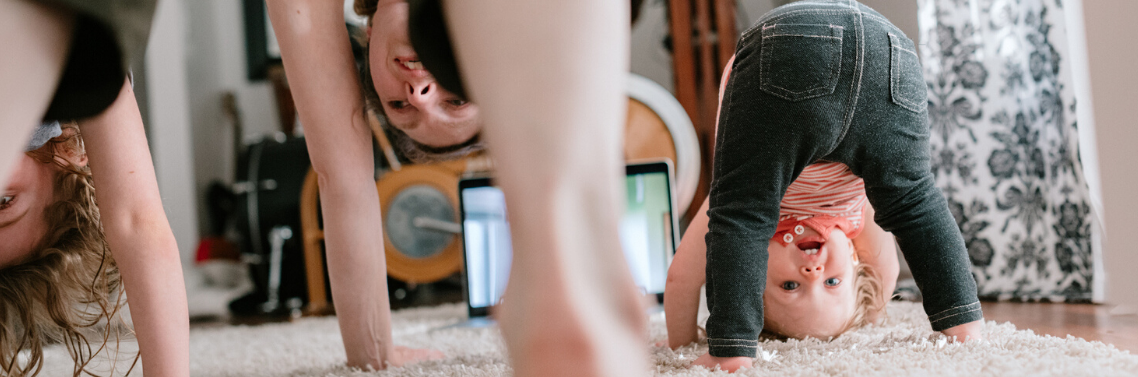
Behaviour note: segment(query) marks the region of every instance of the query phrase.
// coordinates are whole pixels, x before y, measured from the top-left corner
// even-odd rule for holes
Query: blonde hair
[[[855,306],[854,311],[846,326],[842,329],[841,333],[865,326],[887,317],[886,308],[886,300],[887,294],[883,292],[884,286],[876,270],[867,263],[859,263],[855,268]]]
[[[27,262],[0,269],[0,368],[6,376],[29,376],[38,374],[43,366],[43,349],[45,344],[63,343],[75,362],[73,374],[92,373],[86,369],[93,356],[105,350],[111,336],[118,332],[110,323],[122,306],[123,300],[119,271],[109,251],[100,221],[91,174],[88,167],[76,165],[69,157],[83,156],[83,144],[77,128],[74,124],[64,126],[64,134],[52,139],[42,147],[26,154],[39,162],[54,164],[59,168],[53,183],[54,203],[45,208],[44,216],[49,228]],[[103,339],[100,347],[94,349],[84,333],[92,334],[92,330]],[[27,359],[21,363],[21,353],[27,351]]]
[[[839,332],[838,336],[847,332],[873,323],[880,318],[886,318],[886,295],[883,291],[884,287],[878,274],[875,269],[866,263],[860,263],[855,266],[854,277],[854,309],[849,319]],[[760,335],[761,338],[783,340],[796,337],[771,330],[769,326],[765,326]]]

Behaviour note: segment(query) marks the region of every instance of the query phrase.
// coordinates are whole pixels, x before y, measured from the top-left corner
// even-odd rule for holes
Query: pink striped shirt
[[[867,200],[862,179],[854,175],[845,164],[833,162],[819,162],[806,167],[796,180],[789,186],[780,205],[779,225],[774,238],[785,245],[790,243],[802,232],[798,225],[807,226],[826,236],[835,227],[842,229],[851,239],[861,232],[863,224],[864,208]]]

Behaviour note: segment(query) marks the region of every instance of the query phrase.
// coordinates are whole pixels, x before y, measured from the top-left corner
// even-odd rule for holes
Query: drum
[[[307,300],[307,286],[302,278],[305,274],[302,244],[298,238],[290,237],[293,231],[300,232],[299,201],[302,186],[310,164],[304,138],[285,138],[281,133],[279,137],[268,137],[247,146],[238,159],[237,178],[232,190],[236,198],[234,225],[243,260],[248,264],[255,289],[253,293],[231,304],[231,310],[236,314],[258,314],[260,304],[275,300],[270,307],[292,299]]]

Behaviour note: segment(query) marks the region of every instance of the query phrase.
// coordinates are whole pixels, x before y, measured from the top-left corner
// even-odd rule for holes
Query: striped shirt
[[[796,180],[789,187],[781,202],[779,224],[774,238],[785,245],[790,243],[803,229],[797,225],[808,226],[825,236],[835,227],[843,230],[851,240],[861,231],[863,224],[863,210],[867,201],[863,180],[855,175],[846,165],[834,162],[819,162],[806,167]]]

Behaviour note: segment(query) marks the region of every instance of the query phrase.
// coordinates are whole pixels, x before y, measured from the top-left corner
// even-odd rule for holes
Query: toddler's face
[[[53,180],[57,169],[51,164],[42,163],[26,155],[21,155],[17,162],[16,168],[9,181],[9,186],[0,191],[0,240],[4,240],[0,245],[0,269],[25,261],[44,238],[48,228],[44,212],[53,200]]]
[[[857,259],[856,252],[851,241],[841,230],[833,229],[829,235],[822,235],[807,226],[805,232],[792,243],[785,246],[772,239],[769,244],[768,274],[764,298],[765,327],[777,333],[796,338],[811,337],[823,339],[839,335],[853,314],[855,301],[854,272]]]

